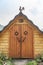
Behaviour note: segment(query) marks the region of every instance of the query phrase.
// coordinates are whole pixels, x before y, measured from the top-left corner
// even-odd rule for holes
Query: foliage
[[[35,59],[38,63],[43,62],[43,52],[42,54],[38,54],[35,58]]]
[[[34,61],[30,61],[25,65],[37,65],[37,63],[34,59]]]
[[[3,62],[0,58],[0,65],[3,65]]]
[[[10,58],[6,56],[5,55],[4,53],[0,53],[0,65],[14,65],[12,61],[12,58]]]
[[[1,62],[0,65],[3,65]]]
[[[3,64],[6,65],[14,65],[13,62],[12,62],[8,60]]]
[[[4,53],[0,53],[0,58],[2,61],[6,60],[6,57]]]

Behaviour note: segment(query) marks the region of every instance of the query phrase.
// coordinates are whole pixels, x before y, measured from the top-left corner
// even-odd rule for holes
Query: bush
[[[38,54],[35,58],[35,59],[38,63],[43,62],[43,54]]]
[[[12,62],[8,60],[2,65],[14,65],[13,62]]]
[[[14,65],[12,61],[12,58],[10,58],[6,56],[5,55],[4,53],[0,53],[0,65]]]
[[[3,65],[1,62],[0,65]]]
[[[2,61],[6,60],[6,57],[4,53],[0,53],[0,58]]]
[[[37,62],[35,61],[30,61],[25,65],[37,65]]]

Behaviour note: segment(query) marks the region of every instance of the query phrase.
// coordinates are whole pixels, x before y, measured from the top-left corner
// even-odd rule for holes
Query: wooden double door
[[[10,37],[9,50],[9,56],[13,58],[33,58],[33,34],[32,29],[27,25],[29,24],[17,24],[13,26],[10,30]]]

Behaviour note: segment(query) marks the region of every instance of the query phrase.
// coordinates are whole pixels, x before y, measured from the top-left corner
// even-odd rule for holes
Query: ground
[[[22,60],[18,59],[20,60],[15,60],[14,64],[17,65],[24,65],[29,61],[26,59],[23,60],[22,58]]]

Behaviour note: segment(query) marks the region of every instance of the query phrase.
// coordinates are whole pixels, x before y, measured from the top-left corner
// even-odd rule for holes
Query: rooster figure
[[[22,12],[23,9],[24,11],[24,7],[19,6],[21,7],[19,8],[20,12]]]

